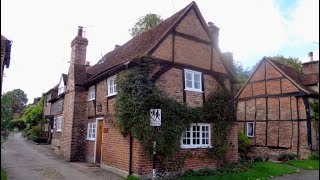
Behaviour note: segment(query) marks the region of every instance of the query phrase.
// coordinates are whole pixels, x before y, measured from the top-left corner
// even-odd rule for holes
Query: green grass
[[[292,166],[298,167],[303,169],[310,170],[319,170],[319,160],[289,160],[291,161],[287,161],[286,163]]]
[[[281,164],[277,164],[269,162],[256,162],[248,171],[239,173],[223,174],[216,175],[212,176],[203,176],[183,177],[178,179],[189,180],[231,180],[229,179],[236,180],[254,180],[258,179],[263,180],[268,179],[285,174],[293,172],[297,172],[297,168],[289,167],[285,165]]]
[[[4,170],[3,170],[1,166],[1,180],[7,180],[6,174]]]

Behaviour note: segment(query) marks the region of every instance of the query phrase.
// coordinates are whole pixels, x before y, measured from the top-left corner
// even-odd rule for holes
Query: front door
[[[95,162],[98,164],[100,164],[101,158],[101,148],[102,138],[103,122],[102,120],[98,120],[97,123],[98,123],[97,126],[97,130],[96,145],[96,154],[95,158],[96,156]]]

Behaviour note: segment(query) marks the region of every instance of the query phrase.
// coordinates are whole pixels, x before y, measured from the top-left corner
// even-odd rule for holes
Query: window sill
[[[249,136],[247,135],[248,138],[254,138],[254,136]]]
[[[61,133],[61,130],[56,130],[55,133]]]
[[[88,138],[85,140],[91,141],[95,141],[95,139],[88,139]]]
[[[118,94],[117,93],[108,95],[106,96],[108,97],[116,96]]]
[[[89,99],[88,102],[95,100],[96,99]]]
[[[181,149],[203,149],[212,148],[212,146],[180,146]]]
[[[202,93],[205,91],[194,89],[184,89],[185,91],[189,91]]]

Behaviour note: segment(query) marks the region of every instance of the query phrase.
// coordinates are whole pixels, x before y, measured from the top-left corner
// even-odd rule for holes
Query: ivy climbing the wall
[[[182,103],[180,103],[173,99],[168,98],[164,93],[160,91],[150,79],[150,73],[154,67],[151,63],[141,62],[138,65],[126,71],[121,72],[117,77],[117,81],[118,91],[116,101],[116,121],[119,128],[123,135],[130,135],[139,140],[144,149],[151,157],[152,153],[152,144],[153,140],[157,140],[157,157],[161,164],[167,168],[168,164],[172,165],[173,160],[180,147],[180,141],[182,134],[191,123],[204,122],[215,123],[213,130],[213,148],[208,151],[215,158],[222,154],[225,154],[226,140],[228,126],[232,123],[225,123],[221,121],[232,122],[233,120],[233,107],[233,103],[226,89],[219,87],[216,92],[221,92],[212,94],[204,104],[203,108],[191,108]],[[160,131],[156,132],[150,125],[150,109],[160,108],[162,113],[162,119]],[[184,161],[186,157],[180,158]],[[183,165],[182,161],[179,165]]]

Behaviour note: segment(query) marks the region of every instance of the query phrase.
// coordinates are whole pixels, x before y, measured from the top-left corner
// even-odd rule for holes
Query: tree
[[[135,24],[133,28],[129,30],[131,35],[133,36],[133,37],[138,35],[147,30],[150,29],[155,26],[159,24],[163,20],[160,16],[155,14],[150,13],[144,16],[139,18],[137,22]]]
[[[43,116],[43,103],[44,99],[42,96],[41,98],[37,105],[30,105],[24,110],[23,114],[24,115],[20,118],[24,121],[29,124],[31,125],[29,126],[35,126],[41,122],[44,121]]]
[[[241,89],[241,88],[245,83],[249,77],[251,73],[250,69],[248,68],[244,68],[241,62],[237,61],[233,61],[233,68],[232,66],[234,73],[235,71],[235,78],[237,82],[235,89],[237,91]]]
[[[276,55],[278,56],[266,57],[272,59],[278,62],[288,66],[292,68],[298,72],[302,72],[302,67],[301,62],[298,58],[286,57],[285,57],[281,55]]]
[[[8,120],[12,119],[13,115],[13,113],[18,113],[22,112],[27,102],[28,101],[27,96],[21,89],[13,89],[15,90],[9,91],[1,96],[1,120]]]

